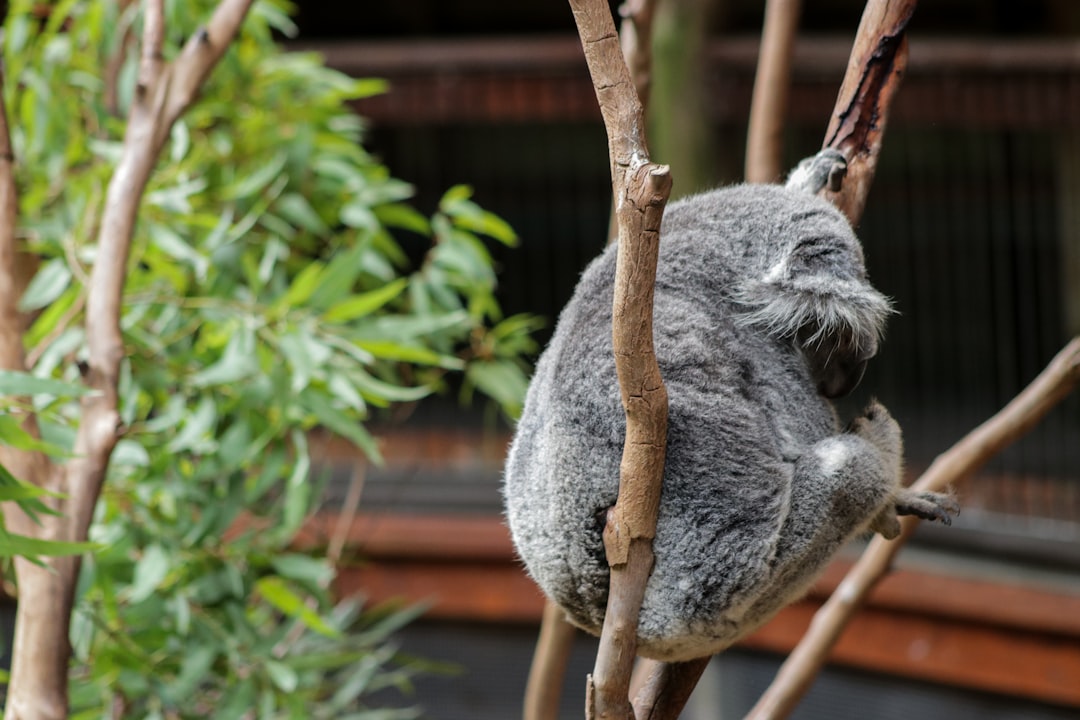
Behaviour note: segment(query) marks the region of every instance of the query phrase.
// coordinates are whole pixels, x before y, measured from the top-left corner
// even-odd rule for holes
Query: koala
[[[837,158],[826,152],[800,166],[787,185],[741,185],[711,191],[671,203],[662,222],[654,308],[654,347],[669,397],[668,439],[652,571],[639,617],[638,654],[661,661],[682,661],[717,653],[750,632],[804,592],[844,542],[867,530],[891,537],[898,535],[900,513],[948,522],[958,508],[950,496],[912,491],[901,486],[902,441],[900,427],[876,401],[843,430],[830,400],[853,390],[876,351],[891,304],[867,280],[862,249],[844,215],[814,194],[836,170]],[[599,635],[606,609],[609,575],[602,537],[606,514],[617,498],[625,425],[613,356],[611,327],[616,251],[610,247],[587,267],[537,365],[506,461],[503,490],[508,524],[517,550],[531,576],[576,626]]]

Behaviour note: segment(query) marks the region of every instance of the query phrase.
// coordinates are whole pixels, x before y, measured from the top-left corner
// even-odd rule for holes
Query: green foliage
[[[8,370],[0,370],[0,396],[4,400],[0,416],[0,444],[20,450],[42,452],[62,460],[71,454],[65,449],[38,437],[24,426],[24,420],[32,414],[35,399],[41,407],[40,413],[48,413],[49,400],[75,398],[87,393],[85,386]],[[2,513],[0,513],[0,558],[9,559],[18,555],[40,564],[40,556],[56,556],[78,554],[92,550],[94,546],[87,543],[42,540],[9,531]],[[7,468],[0,466],[0,502],[14,502],[33,522],[40,522],[40,516],[55,514],[53,510],[42,501],[52,493],[15,477]]]
[[[451,188],[430,218],[406,203],[413,191],[362,149],[362,123],[346,106],[350,100],[384,90],[382,82],[351,79],[323,66],[318,56],[280,52],[271,35],[293,31],[284,2],[256,2],[239,38],[207,82],[199,102],[174,128],[143,202],[131,256],[121,325],[129,354],[120,383],[120,409],[128,432],[117,448],[91,537],[102,549],[85,560],[74,621],[73,717],[99,718],[122,706],[129,717],[221,717],[370,718],[412,717],[411,711],[364,710],[363,695],[386,686],[407,687],[410,671],[387,638],[416,611],[330,605],[331,564],[286,550],[318,500],[311,479],[308,432],[320,426],[348,439],[376,463],[381,456],[365,424],[379,409],[447,390],[447,373],[462,372],[465,397],[479,389],[512,416],[520,409],[535,318],[502,316],[494,295],[495,277],[486,240],[513,245],[517,238],[505,222],[474,204],[468,187]],[[44,263],[22,300],[22,308],[40,310],[27,336],[37,383],[76,383],[85,344],[81,318],[106,187],[120,153],[137,61],[140,4],[57,2],[43,19],[40,3],[12,2],[3,37],[7,103],[17,159],[22,235]],[[69,451],[79,407],[69,393],[43,405],[42,437],[57,451]],[[210,2],[166,2],[167,60],[209,14]],[[400,233],[428,238],[431,244],[415,266],[399,242]],[[0,391],[28,391],[20,383],[0,375]]]

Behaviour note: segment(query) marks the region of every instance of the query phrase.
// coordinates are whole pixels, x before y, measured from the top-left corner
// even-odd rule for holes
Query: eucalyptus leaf
[[[330,307],[322,317],[327,322],[347,322],[369,315],[399,296],[408,284],[408,279],[400,278],[393,282],[389,283],[378,289],[356,295],[341,301]]]
[[[62,447],[35,437],[23,427],[13,415],[0,415],[0,444],[8,445],[20,450],[37,451],[45,453],[56,458],[65,458],[71,454]]]
[[[63,260],[57,258],[43,264],[34,275],[22,296],[18,305],[19,310],[24,312],[36,310],[47,306],[58,298],[70,285],[72,278],[71,271]]]
[[[134,603],[140,602],[145,599],[158,588],[168,574],[171,566],[170,556],[161,545],[151,545],[145,549],[142,556],[135,564],[133,581],[127,594],[128,600]]]
[[[28,373],[11,370],[0,370],[0,394],[9,395],[48,395],[62,397],[78,397],[89,394],[94,391],[84,385],[66,382],[50,378],[39,377]]]
[[[335,637],[339,635],[339,631],[329,625],[316,613],[307,607],[304,600],[292,590],[282,578],[274,576],[270,576],[260,579],[256,584],[256,589],[263,598],[278,610],[287,616],[299,620],[316,632],[327,637]]]

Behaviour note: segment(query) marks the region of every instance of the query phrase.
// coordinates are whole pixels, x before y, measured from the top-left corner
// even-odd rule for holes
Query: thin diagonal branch
[[[840,151],[848,162],[847,176],[840,191],[823,190],[823,194],[844,212],[853,226],[857,226],[864,210],[867,196],[873,180],[892,101],[898,89],[907,64],[908,45],[905,32],[918,0],[868,0],[860,24],[823,145]]]

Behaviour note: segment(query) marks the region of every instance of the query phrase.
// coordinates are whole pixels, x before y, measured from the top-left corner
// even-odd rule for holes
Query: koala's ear
[[[819,394],[830,399],[840,398],[852,392],[860,383],[868,362],[877,352],[877,338],[857,340],[849,332],[831,336],[823,336],[816,328],[802,328],[796,335],[795,341],[802,353],[812,376]]]

